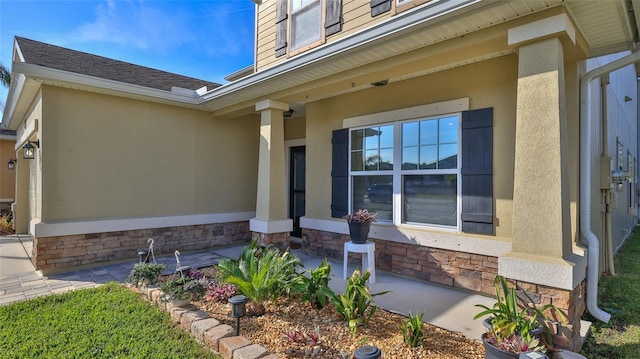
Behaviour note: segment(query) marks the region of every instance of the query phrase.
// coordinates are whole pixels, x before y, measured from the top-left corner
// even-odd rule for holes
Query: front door
[[[306,164],[305,155],[305,146],[290,147],[290,153],[289,204],[289,216],[293,221],[293,230],[290,236],[301,237],[300,218],[305,215],[305,168]]]

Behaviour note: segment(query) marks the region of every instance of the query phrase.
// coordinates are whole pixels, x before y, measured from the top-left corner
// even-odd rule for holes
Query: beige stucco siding
[[[494,107],[494,190],[496,225],[496,236],[507,237],[511,236],[514,155],[516,79],[517,73],[517,56],[511,55],[426,76],[390,84],[384,87],[374,88],[343,96],[310,103],[307,107],[307,161],[314,164],[307,167],[307,218],[330,219],[331,167],[331,131],[342,128],[344,118],[363,115],[466,97],[470,97],[470,109]]]
[[[286,141],[291,140],[302,139],[306,137],[305,128],[306,121],[304,117],[298,117],[296,118],[292,118],[284,119],[284,137]]]
[[[205,112],[60,88],[45,86],[42,91],[44,100],[42,128],[43,184],[43,221],[89,218],[112,218],[248,211],[255,209],[255,199],[257,156],[257,118],[240,119],[236,121],[217,121]]]

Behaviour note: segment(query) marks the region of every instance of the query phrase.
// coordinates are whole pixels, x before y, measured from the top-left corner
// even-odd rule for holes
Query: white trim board
[[[102,219],[94,220],[41,222],[40,220],[33,220],[30,224],[30,233],[35,237],[50,237],[83,234],[98,233],[159,228],[209,224],[248,221],[255,216],[255,212],[238,212],[234,213],[199,214],[191,215],[154,217],[134,218]]]
[[[343,119],[343,128],[349,128],[366,126],[376,124],[393,122],[433,116],[450,113],[458,113],[469,109],[469,98],[460,98],[452,100],[417,106],[376,113],[347,118]]]

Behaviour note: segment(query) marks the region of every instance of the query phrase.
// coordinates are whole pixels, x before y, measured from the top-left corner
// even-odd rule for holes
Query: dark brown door
[[[306,165],[305,154],[305,146],[290,147],[290,176],[289,197],[290,201],[289,206],[289,216],[293,221],[293,230],[291,233],[292,236],[301,237],[300,218],[305,215],[305,169]]]

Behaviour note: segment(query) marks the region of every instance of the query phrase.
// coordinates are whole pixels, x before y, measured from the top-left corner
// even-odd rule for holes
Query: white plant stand
[[[376,279],[375,272],[375,242],[368,242],[364,244],[355,244],[351,241],[344,243],[344,250],[343,279],[347,280],[348,260],[348,253],[351,252],[358,253],[362,253],[362,271],[369,269],[371,274],[369,280],[369,284],[375,283]]]

